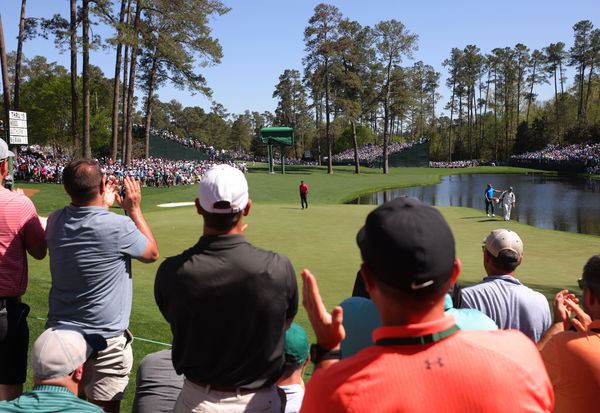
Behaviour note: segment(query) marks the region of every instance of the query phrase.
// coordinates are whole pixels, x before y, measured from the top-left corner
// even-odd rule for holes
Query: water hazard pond
[[[600,181],[582,178],[556,176],[537,174],[468,174],[444,176],[440,184],[390,190],[368,194],[349,202],[353,204],[366,204],[379,205],[398,196],[408,196],[415,197],[430,205],[470,207],[480,209],[485,215],[484,190],[487,184],[491,184],[495,189],[503,190],[513,186],[516,197],[516,208],[512,209],[511,219],[534,226],[556,230],[596,235],[600,235]],[[499,205],[496,205],[496,215],[500,222],[502,212]]]

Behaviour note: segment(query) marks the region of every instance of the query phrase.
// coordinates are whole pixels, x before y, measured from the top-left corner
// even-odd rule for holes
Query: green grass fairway
[[[368,170],[356,177],[351,168],[338,168],[333,175],[326,175],[323,168],[289,167],[286,175],[270,175],[262,165],[248,173],[251,197],[254,203],[247,219],[246,237],[255,245],[285,254],[290,258],[298,274],[304,268],[310,268],[317,277],[326,305],[330,308],[351,294],[354,279],[360,263],[359,251],[355,243],[355,236],[373,205],[344,205],[340,203],[371,189],[438,183],[441,175],[457,173],[523,173],[523,169],[486,167],[457,170],[398,168],[385,177],[378,171]],[[483,277],[481,241],[493,228],[506,227],[517,231],[523,239],[525,246],[524,261],[517,274],[524,283],[540,291],[550,298],[562,287],[572,288],[577,294],[576,281],[587,258],[600,252],[600,237],[553,231],[486,217],[483,211],[469,208],[439,207],[451,226],[457,242],[457,254],[464,265],[459,281],[464,284],[476,282]],[[159,244],[161,259],[155,264],[134,263],[134,297],[130,328],[135,337],[166,343],[171,341],[170,330],[154,303],[153,288],[155,271],[163,258],[179,253],[196,242],[202,232],[202,220],[193,207],[157,208],[158,203],[192,201],[196,195],[196,186],[164,189],[144,188],[144,212]],[[30,320],[31,342],[42,332],[44,323],[35,317],[45,318],[47,313],[47,297],[50,286],[48,258],[42,261],[29,260],[30,281],[25,300],[32,308]],[[42,216],[67,204],[68,198],[60,185],[39,185],[28,184],[19,186],[40,189],[32,198]],[[130,411],[135,387],[135,369],[145,354],[165,348],[162,344],[136,340],[133,345],[136,362],[122,411]],[[309,210],[300,210],[297,188],[301,178],[310,186]],[[296,320],[310,332],[310,326],[302,308]],[[25,389],[32,387],[29,380]]]

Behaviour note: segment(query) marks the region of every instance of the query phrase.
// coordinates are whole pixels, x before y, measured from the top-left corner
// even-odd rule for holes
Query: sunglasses
[[[585,282],[583,278],[579,278],[577,281],[578,285],[581,290],[584,290],[585,288],[589,288],[589,287],[586,282]]]

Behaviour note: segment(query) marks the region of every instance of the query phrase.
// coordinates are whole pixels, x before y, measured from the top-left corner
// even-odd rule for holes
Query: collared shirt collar
[[[373,343],[382,338],[401,337],[413,337],[422,336],[439,332],[450,328],[456,324],[455,319],[453,315],[447,315],[439,319],[433,321],[422,323],[399,326],[382,326],[373,331]]]
[[[199,239],[198,244],[200,246],[206,246],[210,245],[219,247],[223,247],[234,246],[243,243],[248,242],[243,234],[221,234],[219,235],[204,235]]]
[[[33,391],[45,392],[62,393],[67,394],[73,396],[75,396],[73,392],[70,390],[64,387],[55,385],[35,385],[32,390]]]
[[[488,281],[501,280],[509,282],[515,284],[521,285],[520,281],[515,277],[510,275],[491,275],[484,278],[483,281]]]

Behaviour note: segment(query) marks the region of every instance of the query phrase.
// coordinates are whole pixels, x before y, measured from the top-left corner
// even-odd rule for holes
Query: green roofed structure
[[[287,127],[267,127],[260,130],[260,140],[262,144],[267,146],[268,150],[269,164],[269,172],[274,174],[273,150],[273,146],[280,146],[281,157],[282,173],[283,175],[285,172],[285,164],[283,146],[292,146],[294,143],[294,129]]]

